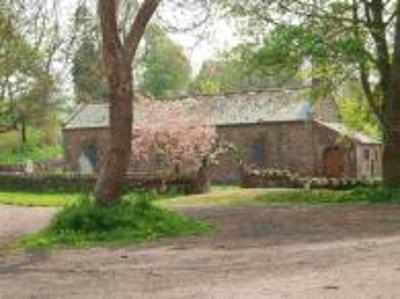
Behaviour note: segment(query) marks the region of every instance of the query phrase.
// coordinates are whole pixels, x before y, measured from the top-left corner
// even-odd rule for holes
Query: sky
[[[208,38],[202,40],[197,37],[190,34],[172,34],[170,35],[175,42],[183,47],[187,55],[190,58],[194,74],[198,72],[205,61],[212,59],[218,56],[219,53],[223,51],[231,48],[236,45],[239,41],[232,28],[226,21],[219,21],[210,28]]]
[[[182,33],[169,33],[169,35],[175,42],[183,47],[192,64],[193,74],[198,73],[203,63],[218,56],[218,54],[238,44],[239,40],[232,25],[226,20],[218,19],[220,20],[214,20],[204,28],[201,29],[205,32],[199,36],[192,32]],[[185,10],[177,11],[167,5],[165,5],[158,10],[160,10],[159,14],[165,19],[172,23],[186,23],[190,20],[198,17],[198,13]],[[66,18],[70,17],[75,9],[77,0],[63,0],[61,15]]]

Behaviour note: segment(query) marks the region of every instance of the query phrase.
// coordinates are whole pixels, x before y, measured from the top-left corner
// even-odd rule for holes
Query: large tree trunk
[[[158,6],[161,0],[145,0],[140,7],[130,29],[129,33],[121,41],[118,19],[119,0],[99,0],[99,11],[102,34],[103,61],[106,69],[107,78],[110,95],[110,113],[110,140],[109,149],[96,186],[96,201],[100,204],[109,204],[119,201],[126,173],[130,160],[132,132],[133,109],[132,105],[133,93],[132,63],[140,41],[147,25]]]
[[[385,185],[391,187],[400,187],[400,76],[393,75],[394,78],[399,78],[399,80],[393,80],[392,87],[388,94],[390,95],[386,103],[387,107],[385,109],[386,118],[388,123],[384,138],[383,167],[383,180]]]
[[[384,145],[383,164],[383,176],[384,184],[390,187],[400,187],[400,0],[397,0],[395,16],[396,16],[394,30],[394,46],[393,57],[389,58],[386,58],[386,65],[382,63],[384,68],[390,66],[390,73],[381,71],[381,86],[384,98],[384,112],[387,123],[386,125]],[[386,44],[386,33],[384,29],[381,35],[382,44]],[[378,49],[378,59],[381,59],[382,53],[388,56],[388,54]],[[384,9],[384,5],[381,1],[382,16]],[[372,2],[371,7],[375,7]]]
[[[385,185],[389,187],[400,187],[400,131],[391,131],[393,132],[388,132],[384,142],[383,163],[383,180]]]
[[[109,113],[110,121],[110,143],[105,163],[102,167],[99,179],[96,188],[96,199],[98,203],[103,204],[113,203],[119,201],[125,177],[130,160],[132,133],[133,110],[132,103],[133,96],[131,71],[130,66],[124,68],[121,72],[115,75],[110,85],[110,109]]]

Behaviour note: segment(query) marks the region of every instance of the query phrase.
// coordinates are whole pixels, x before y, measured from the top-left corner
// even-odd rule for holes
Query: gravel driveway
[[[260,206],[222,207],[190,209],[185,211],[195,216],[212,220],[218,224],[218,230],[205,236],[183,238],[123,248],[96,248],[88,250],[67,250],[61,251],[21,253],[0,258],[0,298],[216,298],[400,298],[400,206],[322,206],[318,207],[306,206],[292,207]]]
[[[0,243],[10,238],[22,235],[31,233],[39,230],[46,226],[55,212],[55,208],[41,208],[19,207],[12,206],[0,205]]]

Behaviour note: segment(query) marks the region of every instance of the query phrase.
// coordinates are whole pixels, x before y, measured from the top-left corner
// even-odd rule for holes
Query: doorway
[[[325,151],[324,156],[324,164],[325,174],[327,177],[334,178],[341,178],[345,176],[346,166],[346,150],[342,148],[334,147],[333,148],[329,148]]]

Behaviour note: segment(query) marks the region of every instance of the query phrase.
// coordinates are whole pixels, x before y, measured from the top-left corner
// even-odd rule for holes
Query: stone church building
[[[220,137],[232,143],[242,154],[246,164],[262,168],[287,169],[305,176],[368,179],[379,178],[381,174],[381,164],[382,148],[379,142],[361,133],[349,130],[340,120],[338,109],[334,100],[329,97],[312,106],[306,89],[278,89],[248,92],[234,92],[221,95],[197,96],[194,103],[184,98],[179,99],[186,114],[200,115],[208,125],[215,126]],[[73,170],[86,173],[95,172],[100,168],[106,151],[109,138],[108,122],[108,103],[81,105],[65,124],[63,132],[66,160]],[[231,154],[225,154],[213,170],[213,179],[217,182],[234,182],[240,180],[240,166]],[[139,102],[135,103],[135,118],[139,117],[147,107]]]

